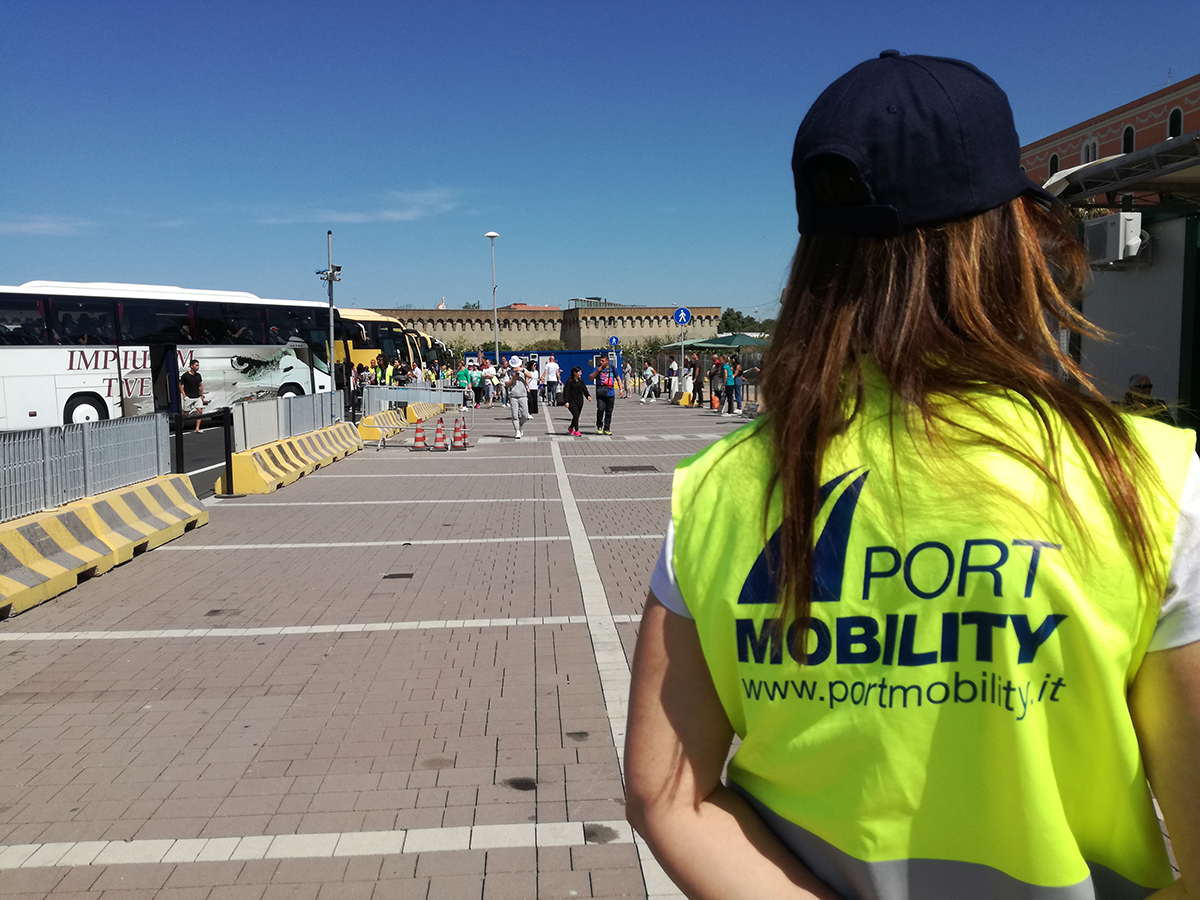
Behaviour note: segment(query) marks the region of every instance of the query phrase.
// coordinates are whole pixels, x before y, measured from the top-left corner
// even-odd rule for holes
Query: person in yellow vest
[[[1115,410],[1054,338],[1053,327],[1097,335],[1077,311],[1089,270],[1072,225],[1055,200],[1024,177],[1008,98],[990,78],[963,61],[886,52],[841,77],[820,95],[798,129],[792,162],[801,237],[761,383],[769,413],[680,464],[675,473],[670,521],[640,626],[633,670],[625,759],[628,817],[682,892],[693,898],[847,898],[851,900],[1074,900],[1194,897],[1200,881],[1200,470],[1193,433]],[[1174,883],[1150,788],[1172,839],[1180,879]],[[741,743],[721,776],[735,734]]]

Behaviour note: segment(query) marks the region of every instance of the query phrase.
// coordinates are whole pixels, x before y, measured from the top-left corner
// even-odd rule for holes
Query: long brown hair
[[[913,228],[893,238],[827,234],[801,237],[762,380],[774,448],[774,464],[768,497],[779,487],[783,503],[779,558],[770,565],[778,573],[781,603],[802,628],[807,628],[813,576],[814,531],[823,458],[831,440],[847,429],[863,393],[863,362],[869,358],[885,377],[899,406],[918,414],[930,436],[951,423],[941,412],[943,397],[968,402],[981,391],[1006,390],[1028,402],[1041,425],[1050,454],[1049,460],[1020,447],[1014,435],[971,433],[971,439],[1003,448],[1040,472],[1058,491],[1069,514],[1077,516],[1065,491],[1053,421],[1056,416],[1079,438],[1094,464],[1141,571],[1160,579],[1136,482],[1144,456],[1126,424],[1061,345],[1051,326],[1094,337],[1102,336],[1076,309],[1088,274],[1086,260],[1065,214],[1019,197],[998,208],[964,220]]]

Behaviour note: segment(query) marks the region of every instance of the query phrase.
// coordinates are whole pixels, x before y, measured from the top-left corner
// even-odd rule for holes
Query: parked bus
[[[328,306],[321,302],[263,299],[249,293],[184,289],[177,287],[127,284],[32,281],[17,287],[0,286],[0,431],[115,418],[119,416],[179,410],[178,379],[194,359],[200,361],[205,390],[214,409],[242,400],[267,396],[291,396],[331,390],[327,352]]]
[[[419,360],[425,368],[449,362],[450,356],[444,343],[423,332],[404,328],[398,319],[366,309],[336,308],[338,342],[335,351],[335,359],[339,365],[347,358],[355,365],[372,366],[380,352],[390,361],[399,358],[410,366]]]

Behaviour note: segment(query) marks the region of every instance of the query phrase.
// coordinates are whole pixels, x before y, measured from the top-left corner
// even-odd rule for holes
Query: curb
[[[402,410],[390,409],[374,415],[365,416],[358,422],[358,432],[363,441],[378,441],[398,434],[407,427],[406,413]]]
[[[279,488],[293,483],[303,476],[343,458],[363,448],[363,441],[356,426],[345,421],[301,436],[285,439],[233,454],[233,487],[240,494],[256,494],[269,493]],[[223,475],[216,481],[216,494],[227,493]]]
[[[209,514],[196,497],[190,479],[185,475],[165,475],[124,488],[76,501],[54,510],[20,518],[0,525],[0,619],[15,615],[67,591],[88,578],[99,575],[208,522]]]

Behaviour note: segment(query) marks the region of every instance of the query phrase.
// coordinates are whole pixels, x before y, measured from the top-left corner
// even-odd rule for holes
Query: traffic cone
[[[443,451],[447,450],[445,434],[443,424],[443,420],[439,417],[437,424],[435,438],[434,451]]]
[[[462,445],[463,449],[467,449],[469,446],[469,436],[468,432],[465,417],[463,421],[462,436]]]
[[[414,439],[414,443],[411,449],[415,451],[418,450],[428,450],[425,433],[423,429],[423,420],[417,420]]]
[[[457,417],[455,420],[453,437],[451,450],[462,450],[466,449],[463,440],[463,428],[460,420]]]

